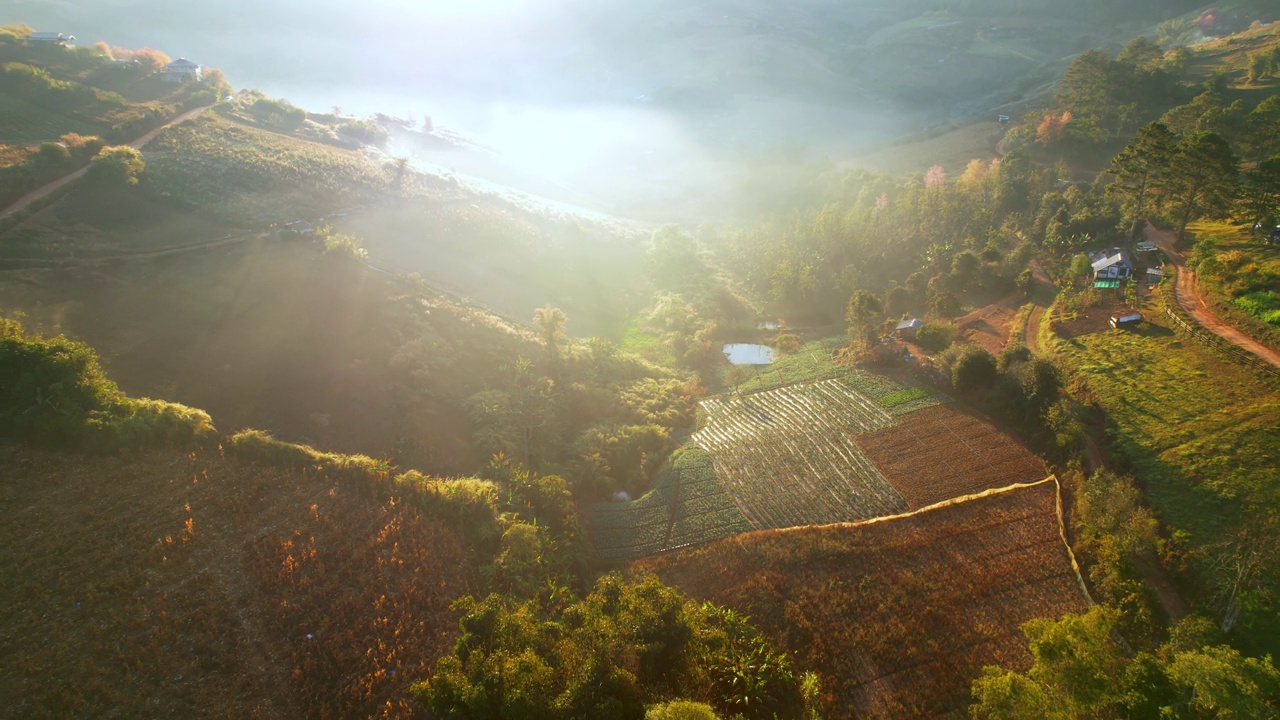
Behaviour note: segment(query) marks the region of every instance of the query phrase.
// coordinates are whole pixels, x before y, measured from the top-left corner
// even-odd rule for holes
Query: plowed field
[[[1056,512],[1056,482],[1051,480],[892,519],[868,523],[752,533],[636,563],[635,571],[651,571],[696,599],[718,602],[748,615],[772,640],[788,650],[799,669],[818,672],[831,718],[916,718],[959,717],[968,701],[970,683],[986,664],[1025,668],[1032,660],[1018,626],[1030,619],[1086,610],[1085,602],[1060,533]]]
[[[861,450],[905,499],[913,510],[956,497],[1019,483],[1032,482],[1043,479],[1047,473],[1043,463],[1018,442],[988,423],[948,405],[937,405],[900,417],[897,425],[858,436],[856,442]]]

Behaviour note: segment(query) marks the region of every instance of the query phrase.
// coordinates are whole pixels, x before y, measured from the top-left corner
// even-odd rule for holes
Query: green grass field
[[[628,561],[674,549],[702,543],[752,530],[752,526],[736,507],[717,479],[710,455],[700,448],[690,444],[674,453],[663,470],[653,490],[633,502],[598,505],[589,515],[590,526],[600,557],[609,562]]]
[[[1205,579],[1205,555],[1212,553],[1214,545],[1229,539],[1242,521],[1272,513],[1280,502],[1280,486],[1275,469],[1280,466],[1280,392],[1264,384],[1253,372],[1230,362],[1166,326],[1157,310],[1148,308],[1148,321],[1138,331],[1108,331],[1055,342],[1057,354],[1072,376],[1083,383],[1106,412],[1115,450],[1128,462],[1154,510],[1171,534],[1185,541],[1200,580]],[[1280,651],[1280,633],[1272,632],[1256,632],[1240,640],[1246,644],[1256,643],[1255,651]],[[1275,615],[1262,613],[1255,621],[1274,625]],[[1203,612],[1212,615],[1217,609],[1206,607]]]

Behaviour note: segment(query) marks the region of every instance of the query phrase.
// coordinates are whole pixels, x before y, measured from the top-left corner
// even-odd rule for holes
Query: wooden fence
[[[1171,281],[1166,281],[1160,295],[1162,309],[1178,328],[1204,345],[1235,362],[1259,372],[1272,382],[1280,384],[1280,369],[1254,354],[1227,341],[1199,325],[1195,320],[1184,315],[1174,299],[1170,296],[1173,291]]]

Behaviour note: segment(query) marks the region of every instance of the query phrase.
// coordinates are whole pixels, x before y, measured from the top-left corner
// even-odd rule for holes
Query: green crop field
[[[713,455],[717,475],[755,527],[763,529],[859,520],[905,511],[907,503],[858,448],[853,436],[892,425],[895,418],[848,380],[832,379],[740,396],[708,399],[701,404],[708,420],[692,439]]]
[[[697,446],[686,446],[672,455],[654,490],[633,502],[598,505],[590,515],[590,522],[599,555],[608,562],[625,561],[726,537],[751,530],[751,525],[738,510],[717,479],[710,456]]]
[[[699,426],[688,445],[673,455],[653,491],[633,502],[598,505],[591,514],[592,531],[600,556],[609,561],[631,560],[748,531],[858,521],[895,514],[996,487],[1040,480],[1046,475],[1042,464],[1021,445],[982,419],[948,405],[950,399],[930,389],[823,361],[822,343],[782,360],[784,372],[840,375],[748,393],[733,392],[701,401]]]

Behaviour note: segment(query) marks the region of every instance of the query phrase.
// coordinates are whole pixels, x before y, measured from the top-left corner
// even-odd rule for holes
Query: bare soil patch
[[[938,405],[903,416],[896,426],[858,436],[856,442],[865,454],[914,509],[957,497],[1013,484],[1038,481],[1048,475],[1043,463],[1018,442],[989,423],[948,405]]]

